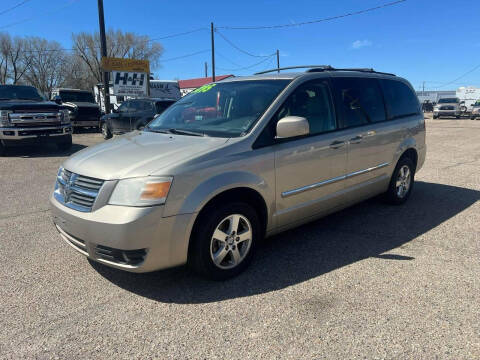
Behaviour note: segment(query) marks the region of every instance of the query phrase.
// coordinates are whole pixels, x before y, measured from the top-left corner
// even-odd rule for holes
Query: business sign
[[[137,72],[150,73],[149,65],[149,60],[126,59],[122,58],[102,57],[101,66],[104,71],[120,71]]]
[[[147,96],[147,73],[143,72],[116,71],[112,71],[112,72],[113,91],[114,95],[125,96],[139,97],[140,96]]]

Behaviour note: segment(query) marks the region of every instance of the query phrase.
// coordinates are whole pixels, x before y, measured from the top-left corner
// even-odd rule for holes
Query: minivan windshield
[[[86,102],[93,103],[95,102],[93,96],[90,92],[68,91],[60,91],[60,96],[62,100],[62,102]]]
[[[287,85],[291,80],[252,80],[221,82],[205,85],[195,90],[172,105],[150,123],[146,129],[148,131],[181,133],[187,135],[202,135],[218,137],[236,137],[241,136],[248,132],[277,96]]]
[[[438,103],[458,103],[459,101],[459,99],[457,98],[442,98],[440,99],[439,99]]]
[[[0,100],[25,100],[42,101],[45,99],[38,93],[37,89],[31,86],[7,85],[0,85]]]

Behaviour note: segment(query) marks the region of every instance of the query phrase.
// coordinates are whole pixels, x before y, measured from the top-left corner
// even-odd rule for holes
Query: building
[[[445,91],[418,91],[416,92],[420,102],[421,103],[425,102],[427,100],[432,103],[437,103],[439,98],[454,97],[456,97],[456,91],[454,90],[449,90]]]
[[[179,85],[180,89],[181,95],[184,96],[190,92],[202,86],[211,82],[212,82],[212,77],[204,77],[202,78],[197,78],[181,80],[178,80]],[[234,77],[234,75],[230,74],[228,75],[220,75],[215,77],[215,81],[220,81],[227,78]]]

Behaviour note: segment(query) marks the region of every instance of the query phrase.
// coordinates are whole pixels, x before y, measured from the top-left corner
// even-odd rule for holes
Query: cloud
[[[360,48],[372,46],[372,42],[368,40],[357,40],[353,42],[351,46],[352,49],[360,49]]]

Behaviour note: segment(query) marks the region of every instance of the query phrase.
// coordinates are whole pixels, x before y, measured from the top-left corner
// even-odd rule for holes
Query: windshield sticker
[[[193,89],[193,93],[203,93],[207,92],[212,89],[212,88],[216,86],[216,84],[208,84],[201,86],[201,87],[194,90]]]

